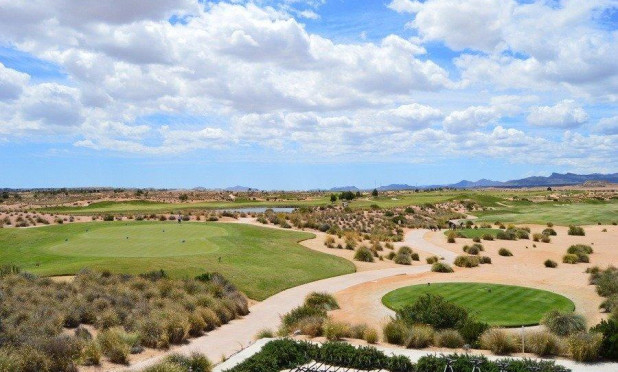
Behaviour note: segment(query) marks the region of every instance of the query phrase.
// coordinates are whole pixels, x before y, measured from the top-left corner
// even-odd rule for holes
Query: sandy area
[[[336,293],[337,298],[342,308],[331,313],[335,319],[356,323],[383,324],[393,313],[380,303],[383,295],[395,289],[409,285],[433,282],[485,282],[525,286],[553,291],[569,298],[575,303],[576,311],[584,315],[590,325],[594,325],[606,316],[597,308],[604,299],[596,294],[594,286],[588,285],[588,276],[585,272],[586,268],[596,266],[605,267],[610,264],[618,265],[618,249],[615,245],[618,235],[618,226],[595,226],[585,226],[586,236],[582,237],[567,235],[567,227],[554,227],[558,234],[552,237],[552,243],[535,243],[531,240],[507,241],[498,240],[482,242],[485,248],[483,254],[492,258],[493,264],[464,269],[455,267],[455,274],[425,273],[390,277],[352,287]],[[561,259],[570,245],[579,243],[591,245],[595,251],[590,257],[591,262],[587,264],[581,263],[575,265],[563,264]],[[443,232],[429,232],[425,234],[425,240],[460,255],[464,244],[472,244],[472,240],[459,238],[455,244],[447,243]],[[560,264],[556,269],[545,268],[543,262],[549,258]],[[501,257],[497,252],[503,246],[513,253],[513,257]],[[542,231],[546,226],[528,225],[533,233]]]

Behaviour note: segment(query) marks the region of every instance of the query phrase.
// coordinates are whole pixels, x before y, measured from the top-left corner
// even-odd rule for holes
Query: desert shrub
[[[591,331],[602,335],[602,341],[600,346],[599,355],[612,360],[618,360],[618,316],[615,314],[606,320],[602,320],[599,324],[592,328]]]
[[[545,229],[542,232],[543,235],[556,236],[557,236],[557,233],[553,228],[549,227]]]
[[[282,325],[280,331],[281,334],[288,334],[296,330],[300,330],[302,334],[307,334],[311,336],[317,336],[321,334],[322,330],[322,325],[326,317],[326,311],[322,308],[304,305],[293,309],[282,317]]]
[[[393,258],[393,262],[397,263],[395,264],[406,265],[411,265],[412,263],[412,258],[410,254],[405,254],[399,253]]]
[[[454,261],[454,265],[460,267],[464,267],[468,268],[477,267],[479,264],[479,258],[475,256],[457,256]]]
[[[479,263],[482,264],[491,264],[492,262],[491,258],[487,256],[483,256],[479,257]]]
[[[121,321],[116,310],[110,308],[104,310],[98,318],[95,324],[98,329],[107,329],[121,324]]]
[[[566,336],[586,330],[586,325],[585,318],[581,315],[574,313],[562,312],[554,310],[549,312],[542,317],[541,323],[549,329],[553,333],[560,336]]]
[[[412,260],[415,261],[420,261],[420,257],[418,253],[414,252],[411,255]]]
[[[172,354],[167,357],[160,363],[154,366],[145,369],[144,372],[211,372],[213,367],[208,358],[201,354],[197,353],[194,353],[189,356],[185,356],[180,354]]]
[[[542,234],[544,235],[541,238],[541,242],[546,243],[550,243],[551,241],[551,239],[549,235]]]
[[[618,294],[613,294],[604,300],[599,307],[604,310],[604,312],[610,313],[611,312],[618,309]]]
[[[103,216],[103,221],[108,221],[106,222],[114,221],[114,216],[110,214]]]
[[[342,340],[340,339],[350,337],[351,333],[350,327],[347,323],[330,320],[326,320],[322,326],[324,335],[328,340],[333,341]]]
[[[474,241],[472,242],[477,242],[477,243],[481,241],[480,237],[476,236],[472,239]]]
[[[393,260],[397,255],[396,253],[391,251],[387,254],[386,258],[390,260]]]
[[[447,236],[447,242],[450,243],[455,243],[456,241],[456,233],[451,231]]]
[[[399,345],[403,345],[408,335],[409,329],[408,325],[404,321],[397,319],[392,319],[384,326],[383,331],[384,340],[391,344]]]
[[[579,362],[591,362],[597,360],[600,354],[603,337],[600,333],[593,332],[589,333],[583,332],[575,333],[569,336],[568,341],[569,353],[573,359]]]
[[[169,338],[165,329],[164,325],[156,319],[152,317],[147,317],[138,322],[138,331],[141,337],[141,345],[152,348],[167,348],[169,345]]]
[[[367,324],[362,323],[364,324],[358,324],[350,326],[350,336],[348,337],[355,339],[363,339],[363,335],[364,333],[368,328]]]
[[[550,332],[541,330],[532,332],[526,335],[524,344],[526,352],[532,353],[542,357],[552,355],[562,355],[565,350],[565,346],[560,338]]]
[[[339,306],[335,298],[330,294],[322,292],[313,292],[307,295],[304,302],[306,306],[314,307],[328,311],[339,309]]]
[[[356,251],[354,256],[354,260],[365,262],[374,262],[374,259],[373,254],[370,249],[364,246],[360,246]]]
[[[599,270],[596,274],[591,272],[591,284],[595,284],[597,292],[600,296],[608,297],[614,294],[618,294],[618,269],[610,265],[606,270]]]
[[[262,329],[255,335],[255,339],[271,338],[275,337],[275,336],[274,332],[270,329]]]
[[[479,347],[479,339],[481,335],[489,329],[489,325],[486,323],[478,321],[469,317],[469,318],[462,322],[458,324],[457,329],[461,336],[464,338],[465,342],[473,347]]]
[[[500,231],[496,234],[496,238],[500,240],[517,240],[517,235],[515,232],[515,231],[510,230],[506,230],[504,231]]]
[[[363,333],[363,337],[362,337],[366,342],[370,344],[374,344],[378,342],[379,340],[378,332],[373,328],[368,327]]]
[[[516,343],[512,335],[506,331],[501,329],[493,328],[489,328],[486,332],[482,334],[479,340],[480,344],[483,349],[491,350],[494,354],[501,355],[506,355],[511,353],[516,350]]]
[[[432,327],[428,325],[421,324],[417,325],[413,325],[409,330],[405,343],[406,348],[425,348],[431,345],[433,341],[434,335],[434,331]]]
[[[402,254],[412,254],[413,252],[413,251],[409,246],[405,246],[405,245],[400,247],[397,253]]]
[[[334,237],[329,235],[330,236],[327,236],[325,240],[324,245],[329,248],[334,248],[336,242]]]
[[[453,328],[466,320],[468,315],[466,309],[451,302],[446,301],[443,297],[429,294],[425,294],[417,299],[413,304],[404,306],[396,312],[399,319],[410,325],[419,324],[424,324],[429,325],[438,330]]]
[[[318,316],[310,316],[302,319],[297,323],[296,323],[294,331],[298,331],[302,334],[311,337],[317,337],[323,335],[323,326],[326,320],[326,317]]]
[[[479,248],[474,246],[469,246],[465,245],[463,248],[463,251],[471,255],[478,255],[480,252]]]
[[[575,244],[577,245],[572,245],[567,249],[567,253],[570,254],[591,254],[593,253],[593,249],[591,246],[582,244]]]
[[[482,237],[483,240],[492,241],[494,240],[494,236],[491,234],[484,234]]]
[[[453,270],[448,264],[440,262],[436,262],[432,265],[431,270],[433,272],[447,273],[451,273],[454,271]]]
[[[111,328],[101,332],[97,337],[97,341],[101,348],[102,354],[109,358],[111,362],[119,364],[128,364],[128,359],[130,351],[130,345],[127,344],[124,339],[124,330],[121,328]]]
[[[81,350],[81,354],[79,360],[81,365],[88,366],[99,365],[101,357],[101,351],[98,343],[93,340],[86,342]]]
[[[550,259],[548,259],[544,262],[544,266],[547,268],[555,268],[559,265],[556,262]]]
[[[439,261],[439,257],[435,256],[429,256],[431,257],[427,257],[426,260],[427,264],[433,264]]]
[[[505,248],[500,248],[498,252],[499,255],[502,256],[508,257],[513,256],[512,252],[509,250]]]
[[[562,261],[564,263],[571,264],[575,264],[579,262],[579,258],[577,255],[573,254],[567,254],[563,256]]]
[[[543,235],[544,234],[538,233],[534,233],[533,236],[533,241],[538,242],[542,239]]]
[[[449,329],[439,331],[435,333],[434,342],[435,345],[440,347],[455,348],[460,348],[465,344],[465,340],[463,338],[457,330]]]
[[[568,235],[579,236],[585,236],[585,232],[583,228],[578,226],[572,225],[570,225],[568,231]]]

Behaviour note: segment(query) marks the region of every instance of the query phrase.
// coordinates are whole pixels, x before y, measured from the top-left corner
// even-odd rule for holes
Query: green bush
[[[468,317],[469,318],[457,325],[457,329],[460,334],[464,338],[465,342],[475,348],[480,346],[479,341],[480,336],[486,331],[490,328],[488,324]]]
[[[364,246],[360,246],[356,251],[354,256],[354,260],[365,262],[374,262],[374,259],[373,254],[370,249]]]
[[[363,338],[367,343],[371,344],[375,344],[379,341],[379,337],[378,333],[375,329],[371,328],[367,328],[363,333]]]
[[[328,340],[332,341],[336,341],[340,340],[344,338],[350,337],[351,333],[349,324],[341,322],[330,320],[326,320],[322,326],[324,335]]]
[[[600,269],[597,274],[591,273],[591,284],[595,284],[597,292],[600,296],[607,297],[618,293],[618,269],[612,266],[611,266],[606,269],[602,271]]]
[[[588,245],[580,244],[575,244],[577,245],[572,245],[567,249],[567,253],[572,254],[582,254],[580,253],[587,254],[591,254],[594,252],[592,247]]]
[[[567,254],[563,256],[562,261],[564,263],[571,264],[575,264],[579,262],[579,258],[577,255],[573,254]]]
[[[293,309],[282,317],[282,326],[286,328],[289,332],[293,331],[293,327],[299,323],[302,320],[306,318],[315,317],[326,318],[326,313],[325,309],[309,306],[304,305]]]
[[[408,325],[404,321],[396,319],[392,319],[384,326],[383,331],[384,340],[388,343],[398,345],[403,345],[408,335],[409,329]]]
[[[569,351],[573,360],[580,362],[590,362],[598,360],[601,349],[601,345],[604,337],[599,333],[594,332],[590,333],[582,332],[578,333],[575,333],[569,336],[568,341]]]
[[[577,333],[582,332],[586,330],[586,325],[585,318],[581,315],[574,313],[562,312],[554,310],[544,315],[541,321],[541,323],[549,329],[553,333],[559,336],[566,336]]]
[[[439,257],[435,256],[429,256],[431,257],[427,257],[426,260],[427,264],[433,264],[439,262]]]
[[[456,236],[457,236],[455,232],[451,231],[447,236],[447,242],[450,243],[455,243],[456,241]]]
[[[542,232],[543,235],[553,236],[557,236],[557,233],[553,228],[549,227],[545,229]]]
[[[454,271],[453,270],[448,264],[440,262],[437,262],[432,265],[431,270],[433,272],[447,273],[451,273]]]
[[[461,348],[465,344],[465,340],[463,338],[457,330],[449,329],[445,329],[447,330],[442,330],[435,333],[434,342],[435,346],[450,348]]]
[[[556,262],[550,259],[548,259],[544,262],[544,266],[547,268],[555,268],[559,265]]]
[[[412,305],[407,305],[397,310],[397,317],[408,325],[421,324],[429,325],[438,330],[453,328],[467,320],[468,315],[466,309],[451,302],[446,301],[443,297],[429,294],[425,294],[417,299]]]
[[[123,364],[128,364],[128,359],[130,352],[130,346],[125,341],[125,331],[119,327],[118,327],[105,330],[98,334],[97,339],[102,351],[103,355],[109,358],[112,363]]]
[[[339,309],[339,306],[335,298],[330,294],[323,292],[313,292],[306,296],[304,304],[307,306],[313,307],[329,311]]]
[[[500,248],[498,252],[499,255],[502,256],[508,257],[513,256],[512,252],[509,250],[505,248]]]
[[[197,353],[194,353],[189,356],[185,356],[180,354],[172,354],[165,358],[163,362],[155,366],[150,367],[144,370],[144,372],[211,372],[213,367],[208,358],[201,354]]]
[[[491,258],[487,256],[482,256],[478,258],[480,259],[479,260],[480,264],[491,264],[492,262]]]
[[[411,265],[412,263],[412,258],[410,254],[403,254],[400,252],[393,258],[393,262],[397,264],[404,265]]]
[[[585,236],[585,232],[583,228],[578,226],[572,225],[570,225],[568,231],[568,235],[579,236]]]
[[[483,349],[491,350],[494,354],[501,355],[506,355],[516,351],[516,343],[514,339],[511,334],[504,330],[495,328],[490,328],[480,336],[480,344]]]
[[[459,267],[463,267],[470,268],[479,266],[480,261],[478,257],[474,256],[457,256],[454,261],[454,265]]]
[[[613,360],[618,360],[618,318],[615,314],[607,320],[603,320],[597,325],[590,330],[602,335],[602,339],[599,352],[599,355],[605,358]]]

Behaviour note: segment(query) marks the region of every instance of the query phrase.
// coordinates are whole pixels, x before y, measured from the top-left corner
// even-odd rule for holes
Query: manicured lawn
[[[525,325],[535,325],[539,323],[543,315],[551,310],[574,311],[574,305],[572,301],[565,297],[551,292],[524,287],[481,283],[433,283],[429,285],[417,285],[401,288],[386,294],[382,300],[384,305],[394,310],[398,309],[408,304],[412,304],[421,296],[427,293],[441,296],[448,300],[466,308],[473,315],[478,319],[492,325],[510,327]]]
[[[0,229],[0,264],[16,264],[26,271],[42,275],[74,274],[85,267],[121,273],[137,274],[154,270],[165,269],[173,278],[193,277],[205,272],[220,272],[251,298],[260,300],[288,288],[320,279],[354,272],[354,264],[344,259],[313,251],[297,243],[314,236],[308,233],[287,231],[237,224],[213,223],[136,222],[99,222],[50,226],[24,229],[8,228]]]
[[[495,238],[497,233],[502,230],[498,229],[484,228],[473,229],[468,229],[454,230],[458,234],[462,234],[466,238],[471,238],[477,237],[482,238],[482,236],[487,234],[491,235]],[[445,230],[443,234],[448,235],[452,230]]]

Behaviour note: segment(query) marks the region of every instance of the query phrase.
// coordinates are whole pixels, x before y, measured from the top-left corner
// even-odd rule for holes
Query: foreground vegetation
[[[261,300],[285,289],[324,278],[354,272],[353,264],[344,259],[311,250],[300,245],[298,241],[311,238],[313,234],[277,230],[238,224],[211,223],[139,222],[98,222],[49,226],[33,229],[0,229],[0,264],[15,264],[27,271],[42,275],[60,275],[73,274],[85,267],[117,273],[137,274],[157,268],[164,269],[172,278],[190,278],[207,271],[216,271],[221,273],[251,298]]]
[[[479,320],[494,326],[510,326],[535,325],[539,323],[544,314],[552,310],[574,311],[574,303],[561,295],[546,291],[516,286],[479,283],[433,283],[429,285],[416,285],[397,289],[385,295],[382,300],[385,305],[393,310],[397,310],[414,303],[420,298],[428,294],[441,296],[447,300],[461,306],[474,315]]]
[[[443,372],[448,359],[452,359],[453,367],[456,372],[471,371],[474,362],[478,363],[482,371],[499,371],[498,363],[503,363],[508,366],[505,371],[510,372],[527,372],[532,367],[538,367],[537,372],[568,372],[569,370],[552,362],[538,362],[530,360],[513,360],[505,359],[497,362],[491,361],[482,356],[464,355],[430,356],[422,357],[415,365],[405,356],[388,356],[373,347],[355,347],[348,344],[337,342],[328,342],[322,345],[285,339],[272,341],[265,345],[261,351],[227,372],[278,372],[282,370],[294,368],[315,361],[333,366],[365,370],[384,370],[392,372]]]
[[[57,282],[25,273],[20,274],[16,267],[2,267],[0,282],[0,318],[2,322],[0,329],[0,370],[16,372],[75,371],[78,365],[99,365],[104,357],[113,363],[127,364],[130,354],[140,353],[146,348],[167,349],[171,345],[184,343],[188,338],[199,336],[240,316],[248,314],[247,298],[219,274],[204,274],[194,279],[177,280],[169,279],[163,270],[138,276],[116,275],[106,272],[81,271],[72,282]]]

